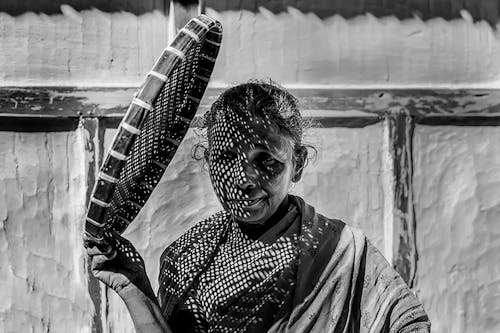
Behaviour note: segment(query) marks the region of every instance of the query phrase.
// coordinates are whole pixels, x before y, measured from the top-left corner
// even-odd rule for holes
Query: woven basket
[[[101,167],[90,201],[86,217],[85,233],[95,241],[101,241],[105,230],[111,230],[122,233],[137,215],[159,182],[187,131],[200,103],[212,72],[222,39],[222,28],[220,23],[204,14],[189,21],[179,32],[172,43],[164,51],[147,76],[145,81],[134,97],[118,129]]]

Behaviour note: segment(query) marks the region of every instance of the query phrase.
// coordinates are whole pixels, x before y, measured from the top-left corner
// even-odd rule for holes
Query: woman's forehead
[[[247,144],[267,146],[270,148],[277,148],[282,146],[284,141],[289,141],[287,136],[283,135],[277,125],[268,118],[258,116],[242,115],[237,115],[233,113],[226,113],[225,117],[219,117],[214,123],[208,133],[213,148],[222,148],[222,146],[249,145]]]

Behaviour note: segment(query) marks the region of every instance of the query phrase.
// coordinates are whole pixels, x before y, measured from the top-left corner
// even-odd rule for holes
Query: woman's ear
[[[305,167],[308,153],[306,147],[302,146],[295,148],[295,167],[294,174],[292,178],[292,182],[297,182],[301,179],[303,168]]]
[[[205,147],[204,151],[203,152],[204,158],[207,165],[209,164],[209,158],[210,154],[209,153],[209,149]]]

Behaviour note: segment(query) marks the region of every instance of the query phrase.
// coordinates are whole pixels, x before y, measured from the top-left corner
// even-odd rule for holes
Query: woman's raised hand
[[[106,231],[103,241],[99,242],[93,241],[90,237],[84,236],[84,245],[91,262],[91,269],[93,274],[96,278],[115,291],[123,298],[123,295],[132,289],[137,288],[147,296],[156,301],[156,299],[145,270],[144,261],[131,242],[114,232]]]

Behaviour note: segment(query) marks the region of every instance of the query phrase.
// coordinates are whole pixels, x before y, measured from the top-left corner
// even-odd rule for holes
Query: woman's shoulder
[[[178,253],[187,247],[191,246],[195,243],[215,233],[220,233],[228,223],[230,215],[225,211],[220,211],[196,223],[173,242],[164,250],[160,260],[163,260],[167,256],[173,252]]]
[[[306,207],[303,225],[307,228],[303,232],[305,240],[302,244],[302,257],[299,279],[296,284],[300,287],[297,294],[300,300],[315,299],[311,296],[316,290],[309,286],[319,285],[330,286],[344,285],[341,283],[321,283],[320,279],[325,279],[329,281],[357,281],[353,286],[352,295],[356,295],[353,300],[362,322],[371,323],[367,327],[379,327],[379,331],[383,331],[382,326],[387,325],[396,331],[405,329],[428,333],[430,324],[424,309],[419,301],[400,276],[392,267],[382,254],[367,238],[362,230],[338,219],[326,217],[310,208]]]
[[[230,214],[226,211],[222,210],[217,212],[206,218],[198,222],[182,235],[181,237],[187,234],[192,233],[203,231],[221,226],[227,224],[230,218]]]

